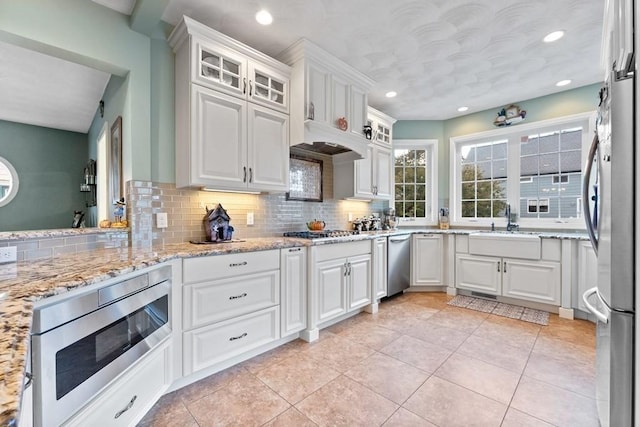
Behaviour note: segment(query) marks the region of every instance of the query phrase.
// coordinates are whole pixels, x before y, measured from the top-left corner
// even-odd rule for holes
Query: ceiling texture
[[[306,38],[374,80],[376,84],[369,94],[369,104],[399,120],[444,120],[602,81],[604,71],[600,61],[604,0],[250,0],[234,1],[212,0],[162,0],[166,6],[161,19],[174,26],[185,15],[274,57],[300,38]],[[87,131],[109,78],[108,74],[5,44],[0,44],[0,58],[11,58],[11,61],[0,61],[0,93],[4,94],[0,107],[0,119],[83,132]],[[92,0],[125,15],[136,14],[136,0]],[[274,20],[270,26],[261,26],[255,20],[255,13],[264,8],[272,13]],[[565,30],[565,37],[553,43],[543,43],[542,38],[554,30]],[[569,78],[572,84],[557,88],[554,83]],[[385,98],[387,91],[397,91],[397,98]],[[461,105],[469,108],[463,113],[456,111]],[[62,85],[60,79],[71,81],[72,85]],[[70,93],[68,87],[74,87],[77,91]],[[159,0],[138,0],[139,3]]]

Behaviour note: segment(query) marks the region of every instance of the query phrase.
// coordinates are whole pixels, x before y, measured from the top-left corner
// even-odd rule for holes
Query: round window
[[[12,164],[2,157],[0,157],[0,207],[8,204],[17,194],[19,186],[18,174]]]

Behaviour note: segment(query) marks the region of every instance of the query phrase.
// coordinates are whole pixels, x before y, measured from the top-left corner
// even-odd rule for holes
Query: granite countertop
[[[3,324],[2,345],[4,349],[0,358],[0,426],[9,425],[17,417],[20,401],[34,304],[41,299],[61,294],[131,272],[174,259],[305,246],[311,246],[371,239],[379,237],[414,233],[447,234],[469,234],[479,230],[461,229],[446,230],[422,228],[364,232],[358,235],[312,240],[296,238],[255,238],[226,243],[197,245],[189,243],[179,243],[150,248],[114,248],[64,255],[49,259],[0,265],[0,314]],[[585,233],[535,232],[543,238],[589,240]]]

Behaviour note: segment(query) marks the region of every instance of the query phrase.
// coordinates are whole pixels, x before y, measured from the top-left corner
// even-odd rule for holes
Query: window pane
[[[395,151],[395,165],[398,166],[403,166],[405,163],[406,155],[408,152],[408,150],[404,150],[398,149],[393,151]]]
[[[492,191],[492,185],[490,180],[486,180],[482,181],[478,181],[477,184],[476,191],[477,189],[476,197],[478,200],[483,199],[483,200],[487,200],[491,199]]]
[[[396,215],[400,217],[404,217],[404,206],[403,202],[399,201],[396,201],[395,203]]]
[[[467,165],[462,166],[462,177],[461,175],[462,181],[475,181],[476,177],[475,170],[475,165],[471,164],[467,164]]]
[[[405,174],[404,181],[406,183],[415,183],[415,169],[412,167],[408,168],[405,168],[404,170]]]
[[[540,144],[539,149],[539,153],[544,153],[559,152],[559,132],[553,132],[555,133],[541,135],[539,141]]]
[[[462,183],[462,199],[464,200],[475,199],[475,183],[471,182],[473,183]]]
[[[492,217],[491,202],[492,201],[478,201],[477,204],[477,217],[480,218],[487,218]]]
[[[461,147],[461,159],[463,164],[470,163],[474,163],[475,161],[475,147],[471,146]]]
[[[419,166],[425,166],[426,164],[426,158],[427,154],[425,150],[416,150],[416,154],[417,164]]]
[[[477,161],[483,161],[490,160],[492,157],[492,146],[490,145],[484,145],[486,146],[481,146],[477,147]]]
[[[504,200],[494,200],[493,207],[493,217],[496,217],[505,216],[506,206],[506,201]]]
[[[523,156],[525,155],[538,154],[539,141],[537,137],[538,136],[530,136],[526,142],[521,142],[520,146],[521,148],[521,155]]]
[[[416,190],[415,197],[416,195],[416,200],[426,200],[426,189],[425,185],[416,185]]]
[[[396,183],[400,183],[404,182],[404,169],[401,167],[396,167],[395,170],[395,181]]]
[[[579,213],[580,208],[577,203],[578,199],[577,197],[559,197],[560,214],[560,218],[577,218]]]
[[[482,163],[477,163],[477,179],[491,178],[491,162],[480,162]]]
[[[424,217],[426,212],[425,210],[426,206],[425,202],[416,202],[415,206],[416,208],[416,217]]]
[[[566,172],[570,172],[581,171],[581,151],[569,151],[560,153],[560,169],[563,173]]]
[[[415,185],[408,184],[406,185],[405,186],[405,200],[408,201],[414,201],[415,199]]]
[[[579,128],[574,130],[563,131],[560,136],[560,146],[562,151],[571,150],[580,150],[582,143],[582,129]]]
[[[495,199],[502,199],[506,198],[506,193],[507,181],[505,180],[494,180],[492,183],[493,186],[492,191],[492,198]]]
[[[461,215],[463,217],[470,217],[472,218],[476,216],[475,213],[475,201],[462,201],[461,206],[462,210]]]
[[[506,159],[504,160],[494,160],[492,163],[492,178],[506,178],[507,176],[507,161]]]
[[[504,142],[503,143],[499,143],[493,144],[493,155],[492,157],[494,160],[499,159],[506,159],[507,157],[507,144],[508,143]]]
[[[540,155],[539,160],[539,171],[540,175],[555,174],[559,172],[559,154],[546,154],[544,155]]]
[[[395,199],[398,200],[404,200],[404,186],[400,184],[401,185],[395,185]]]
[[[424,183],[425,181],[425,173],[426,171],[424,167],[417,167],[416,170],[416,182],[419,183]]]
[[[536,156],[522,156],[520,160],[521,165],[520,168],[521,172],[521,177],[527,177],[529,176],[538,175],[539,170],[538,167],[539,162],[539,158],[536,154]]]

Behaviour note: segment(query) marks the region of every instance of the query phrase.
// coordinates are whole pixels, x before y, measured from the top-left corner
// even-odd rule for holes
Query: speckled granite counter
[[[196,245],[189,243],[174,244],[144,249],[123,248],[105,249],[61,256],[50,259],[12,264],[0,265],[0,314],[3,323],[2,344],[3,349],[0,358],[0,426],[8,425],[16,418],[19,407],[34,304],[38,300],[67,292],[124,274],[173,259],[304,246],[320,245],[358,240],[373,239],[377,237],[412,233],[469,234],[478,230],[460,229],[441,230],[437,229],[418,228],[367,232],[352,236],[311,240],[295,238],[256,238],[238,242],[209,245]],[[543,238],[588,240],[587,235],[581,233],[535,232]]]

